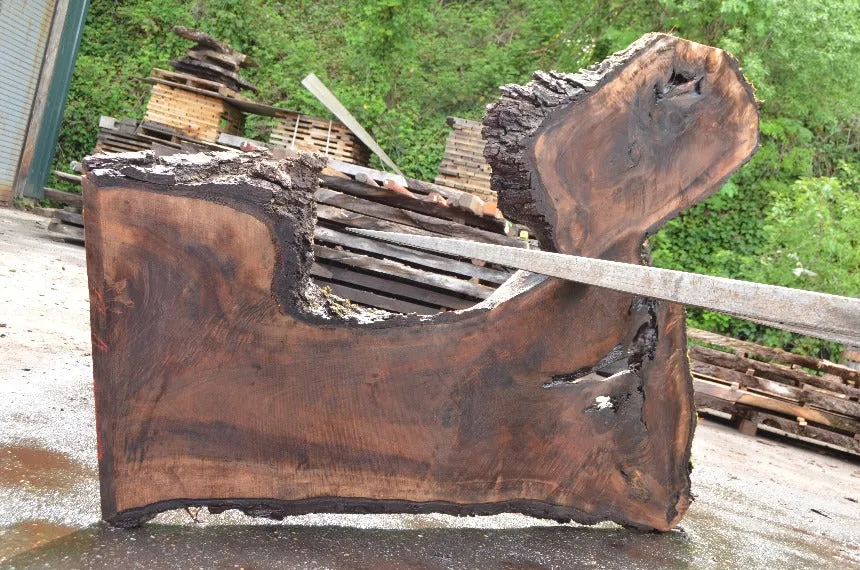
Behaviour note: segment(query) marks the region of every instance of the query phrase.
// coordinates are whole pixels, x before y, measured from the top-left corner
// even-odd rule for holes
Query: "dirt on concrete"
[[[86,276],[83,247],[54,241],[46,234],[48,219],[19,211],[0,209],[0,568],[160,568],[164,567],[207,568],[738,568],[860,568],[860,463],[852,459],[808,450],[782,440],[748,437],[720,424],[700,420],[693,445],[693,489],[696,499],[678,530],[662,534],[636,532],[608,523],[589,527],[557,524],[517,515],[463,518],[440,515],[305,515],[275,523],[230,512],[217,516],[193,509],[164,513],[151,523],[134,530],[113,529],[100,523]]]

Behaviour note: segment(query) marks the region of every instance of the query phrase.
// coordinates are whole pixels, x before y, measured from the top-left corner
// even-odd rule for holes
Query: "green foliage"
[[[171,33],[174,23],[200,28],[246,52],[261,64],[242,73],[260,88],[260,101],[326,117],[326,111],[299,83],[307,73],[317,73],[408,175],[433,180],[442,156],[449,114],[478,119],[503,83],[523,83],[537,68],[574,71],[623,48],[647,31],[665,31],[726,49],[738,57],[761,102],[762,138],[759,153],[716,194],[669,224],[651,240],[655,263],[666,267],[853,295],[858,295],[858,174],[860,170],[860,0],[830,0],[814,3],[798,0],[459,0],[302,0],[286,3],[273,0],[127,0],[91,3],[59,142],[57,169],[89,153],[95,142],[99,115],[141,118],[149,86],[135,79],[181,55],[189,44]],[[705,311],[691,311],[690,320],[697,326],[809,352],[832,353],[837,347]],[[266,118],[250,118],[246,128],[248,136],[265,137],[272,123]]]

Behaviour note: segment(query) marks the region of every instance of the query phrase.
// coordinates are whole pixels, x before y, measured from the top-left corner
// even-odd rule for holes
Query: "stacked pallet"
[[[321,119],[291,111],[281,111],[276,116],[269,140],[270,146],[290,149],[321,153],[343,162],[367,166],[370,156],[369,149],[344,125],[339,121]]]
[[[455,117],[449,117],[447,122],[453,129],[447,140],[443,159],[439,167],[439,174],[436,178],[435,183],[448,186],[471,193],[487,201],[497,201],[497,195],[490,187],[490,167],[484,159],[483,154],[485,143],[481,136],[482,123]]]
[[[137,151],[150,149],[152,145],[151,139],[146,135],[138,135],[138,122],[132,119],[117,119],[102,115],[99,120],[99,131],[94,153],[113,153]]]
[[[84,244],[84,232],[82,210],[83,209],[79,207],[68,206],[63,209],[59,209],[54,212],[51,221],[48,226],[48,233],[54,239],[82,245]]]
[[[152,86],[151,95],[147,105],[144,121],[169,126],[188,136],[208,142],[217,142],[219,135],[223,133],[241,135],[244,128],[244,118],[241,112],[225,100],[189,91],[177,86],[173,86],[162,83],[157,83]],[[165,74],[160,69],[153,72],[158,73]]]
[[[703,331],[691,330],[687,334],[695,341],[718,347],[722,350],[696,345],[690,347],[691,370],[693,374],[696,405],[701,413],[729,418],[745,433],[754,434],[759,430],[783,434],[817,444],[860,455],[860,373],[850,368],[827,361],[748,343]]]
[[[147,105],[144,123],[168,126],[186,135],[204,141],[214,143],[222,133],[242,135],[244,127],[244,116],[235,103],[249,101],[238,92],[242,88],[257,91],[252,85],[238,75],[239,68],[250,64],[250,59],[244,54],[200,31],[177,26],[172,30],[179,36],[193,41],[197,44],[187,51],[185,56],[171,61],[174,71],[154,69],[149,79],[153,85],[151,95]]]
[[[145,120],[141,122],[130,119],[118,119],[107,116],[101,116],[99,123],[99,133],[93,153],[108,153],[129,152],[143,150],[152,150],[158,155],[167,155],[181,152],[190,153],[215,150],[225,150],[224,146],[191,137],[170,126]]]

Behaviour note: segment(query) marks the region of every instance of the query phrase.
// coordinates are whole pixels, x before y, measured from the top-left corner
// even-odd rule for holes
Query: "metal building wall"
[[[55,0],[0,0],[0,68],[3,72],[0,76],[0,203],[10,201],[17,168],[25,138],[36,89],[51,27],[55,4]]]

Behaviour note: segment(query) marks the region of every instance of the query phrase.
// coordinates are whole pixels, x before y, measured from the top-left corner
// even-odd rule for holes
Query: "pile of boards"
[[[317,204],[317,221],[314,250],[316,261],[311,273],[318,285],[330,288],[333,293],[357,303],[394,312],[432,314],[442,311],[468,308],[486,298],[511,275],[509,270],[465,259],[422,251],[411,247],[390,244],[368,237],[352,234],[347,230],[355,228],[457,238],[518,247],[535,246],[532,242],[508,235],[513,227],[503,219],[462,208],[457,205],[457,191],[414,180],[407,180],[409,194],[367,182],[368,175],[355,177],[338,171],[337,175],[323,174],[315,197]],[[376,172],[380,180],[386,175]]]
[[[99,122],[99,131],[94,153],[105,152],[109,153],[128,152],[143,150],[151,150],[163,155],[179,152],[192,153],[213,150],[226,150],[224,146],[200,140],[182,133],[170,127],[156,123],[139,122],[133,119],[118,119],[107,116],[101,116]]]
[[[340,122],[310,116],[253,101],[239,91],[245,89],[257,92],[256,88],[239,74],[241,68],[256,65],[248,56],[200,31],[177,26],[172,29],[178,35],[196,43],[185,55],[170,62],[174,70],[154,69],[149,77],[142,80],[153,85],[143,121],[137,126],[137,133],[177,144],[185,137],[215,145],[221,136],[243,136],[245,115],[252,114],[271,117],[270,145],[274,147],[319,152],[344,162],[366,165],[371,157],[368,148]]]
[[[691,328],[688,332],[689,338],[699,344],[692,345],[689,352],[697,409],[702,413],[731,419],[743,433],[753,434],[760,430],[787,435],[812,443],[860,455],[860,371],[828,361],[762,346]]]
[[[430,253],[350,233],[349,229],[356,228],[450,237],[521,247],[537,247],[536,241],[518,237],[522,229],[504,220],[499,213],[471,195],[459,190],[330,159],[329,166],[320,177],[320,187],[316,194],[318,220],[315,235],[316,262],[311,272],[316,283],[358,304],[394,312],[428,314],[470,307],[486,298],[511,275],[510,270],[456,257]],[[137,133],[137,122],[101,117],[98,149],[110,152],[151,149],[160,155],[201,150],[236,149],[249,142],[253,146],[270,146],[274,155],[279,156],[284,149],[239,137],[222,135],[215,145],[185,137],[175,143]],[[82,224],[69,225],[60,221],[51,232],[58,238],[83,244]],[[81,220],[79,212],[73,221]]]
[[[301,114],[294,111],[279,111],[275,117],[269,139],[270,146],[302,151],[319,152],[340,161],[360,165],[368,165],[370,158],[370,151],[344,124],[336,120],[324,119]]]
[[[244,89],[258,93],[257,88],[239,74],[240,68],[252,67],[256,65],[252,59],[223,42],[217,40],[205,32],[180,26],[173,26],[173,33],[196,44],[186,51],[186,56],[170,61],[171,66],[178,72],[220,84],[234,93]]]
[[[497,193],[490,188],[490,178],[491,170],[483,155],[485,143],[481,135],[482,126],[480,122],[454,117],[448,117],[447,121],[453,130],[447,140],[443,159],[439,167],[439,173],[435,180],[436,183],[448,186],[471,193],[486,201],[497,201]]]
[[[170,64],[174,71],[154,69],[149,79],[152,89],[143,121],[138,129],[147,134],[160,135],[159,129],[152,126],[170,127],[185,135],[201,140],[214,143],[221,133],[241,135],[244,128],[244,114],[234,105],[235,101],[248,101],[239,91],[245,89],[257,92],[256,87],[239,75],[240,68],[253,65],[253,61],[244,54],[203,32],[176,25],[172,30],[181,37],[195,42],[194,46],[187,50],[185,56],[172,60]]]

